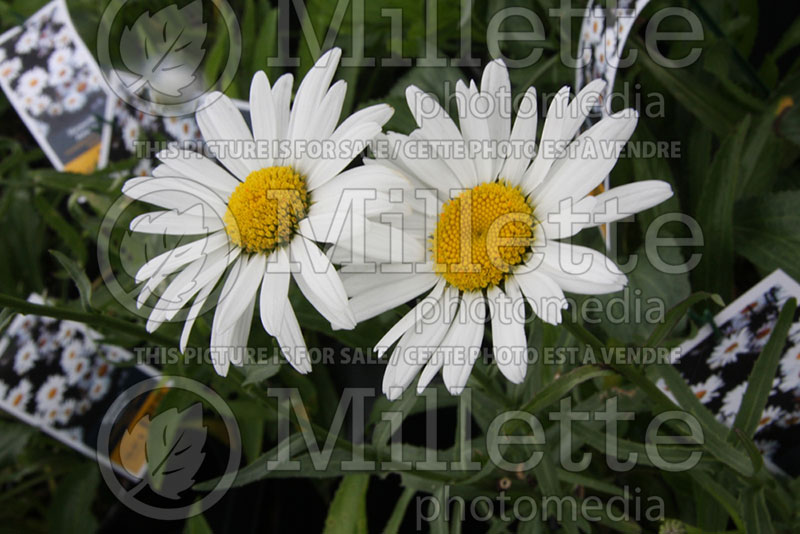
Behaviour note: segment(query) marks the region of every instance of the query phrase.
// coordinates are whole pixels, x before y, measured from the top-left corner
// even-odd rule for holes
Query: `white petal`
[[[313,132],[309,131],[311,125],[314,121],[314,117],[318,114],[321,103],[328,90],[341,56],[341,49],[333,48],[321,56],[312,68],[307,72],[296,93],[290,116],[287,138],[296,140],[313,138]]]
[[[509,284],[505,293],[499,287],[493,287],[488,293],[488,297],[492,305],[491,322],[494,354],[496,363],[502,374],[513,383],[518,384],[524,380],[526,372],[527,339],[525,332],[525,324],[517,319],[514,314],[515,305],[521,297],[516,284]]]
[[[471,81],[469,87],[460,79],[456,83],[456,92],[461,97],[457,99],[459,113],[459,124],[462,135],[468,147],[470,141],[487,142],[492,139],[487,118],[475,112],[481,111],[480,107],[488,97],[490,106],[495,104],[492,95],[480,96],[475,84]],[[476,171],[476,180],[481,181],[488,181],[494,179],[492,159],[484,157],[479,153],[474,159]],[[471,186],[478,185],[474,182]]]
[[[360,123],[346,130],[337,129],[330,138],[335,150],[334,157],[318,160],[307,174],[307,183],[309,190],[313,190],[321,186],[333,178],[361,153],[359,149],[363,150],[367,146],[367,142],[372,140],[381,130],[381,126],[377,123]],[[301,168],[303,164],[298,164]],[[346,139],[347,144],[343,143]]]
[[[192,262],[171,281],[154,307],[146,324],[146,329],[151,333],[166,320],[171,320],[203,287],[216,280],[229,264],[238,258],[242,250],[237,247],[232,248],[222,247],[203,256]]]
[[[329,320],[334,328],[350,329],[355,326],[356,320],[349,306],[346,292],[336,270],[329,260],[315,244],[299,236],[290,243],[291,258],[299,263],[299,270],[293,273],[298,286],[307,299],[325,318]]]
[[[375,350],[378,357],[382,357],[386,350],[402,335],[417,322],[421,320],[425,320],[429,315],[437,311],[435,308],[437,304],[441,304],[441,299],[446,283],[445,279],[441,279],[430,293],[393,325],[375,345]]]
[[[440,311],[435,316],[406,331],[398,343],[393,352],[384,374],[383,385],[383,391],[391,401],[398,397],[400,393],[408,387],[418,372],[426,363],[445,337],[452,320],[451,310],[453,306],[447,305],[454,299],[458,298],[456,288],[448,288],[440,298],[438,305]]]
[[[554,164],[549,175],[540,188],[534,192],[535,201],[547,211],[554,210],[562,199],[571,198],[576,202],[590,193],[611,172],[617,161],[619,151],[624,143],[628,141],[636,126],[638,119],[636,111],[629,109],[605,118],[576,139],[566,152],[567,155]],[[572,152],[577,157],[569,157]]]
[[[286,139],[288,134],[288,126],[290,114],[290,105],[293,82],[293,76],[290,72],[278,78],[272,87],[272,93],[275,112],[275,134],[277,139]]]
[[[219,278],[218,278],[204,287],[197,295],[186,317],[179,344],[181,353],[185,353],[186,348],[190,334],[197,317],[198,317],[204,304],[214,288]]]
[[[502,59],[495,59],[486,66],[481,81],[481,94],[491,96],[494,102],[493,111],[487,118],[491,139],[497,141],[505,141],[509,139],[511,128],[511,119],[512,99],[511,86],[508,71]],[[497,176],[502,167],[503,160],[499,158],[491,158],[492,168],[490,174],[491,179]]]
[[[578,94],[572,101],[569,106],[566,113],[563,135],[564,139],[572,139],[578,132],[580,128],[585,122],[589,114],[603,95],[606,85],[606,80],[599,78],[588,83]]]
[[[364,292],[351,299],[350,304],[357,322],[360,322],[378,315],[410,300],[430,289],[438,282],[438,276],[431,273],[422,273],[415,277],[394,282],[383,287]]]
[[[652,180],[646,180],[615,187],[596,196],[593,222],[590,226],[613,222],[626,217],[653,207],[670,198],[673,194],[670,184],[664,181]]]
[[[463,144],[463,137],[453,121],[433,96],[412,85],[406,89],[406,97],[408,105],[419,127],[419,135],[426,139],[437,142],[452,142],[456,144]],[[446,158],[444,161],[464,187],[469,187],[477,182],[476,170],[472,161],[464,158]]]
[[[278,119],[273,99],[272,90],[268,79],[266,75],[263,71],[257,71],[253,77],[250,90],[250,114],[254,140],[258,142],[270,142],[277,139]],[[273,157],[262,158],[262,162],[265,167],[270,167],[273,163]]]
[[[523,189],[528,192],[533,190],[544,181],[559,152],[558,145],[564,138],[565,117],[569,98],[569,86],[561,88],[552,101],[548,109],[543,130],[536,157],[523,178]]]
[[[217,326],[223,331],[233,327],[240,319],[250,301],[254,298],[265,271],[266,257],[262,254],[252,254],[247,257],[242,257],[229,274],[219,300],[217,311],[222,317]]]
[[[228,195],[239,185],[240,181],[210,159],[195,151],[179,149],[164,149],[156,156],[169,169],[175,170],[178,174],[198,182],[218,192],[226,201]],[[166,169],[160,169],[159,174],[163,173]]]
[[[169,209],[175,209],[184,212],[196,206],[200,205],[209,208],[202,213],[207,216],[222,219],[227,209],[225,199],[220,194],[201,183],[190,178],[176,177],[143,177],[127,180],[122,188],[122,193],[131,198]]]
[[[520,103],[518,114],[515,120],[510,136],[513,147],[523,143],[530,144],[535,141],[538,125],[538,106],[535,88],[531,87],[526,92]],[[513,152],[506,160],[500,175],[514,184],[521,184],[523,175],[530,164],[530,158],[525,156],[520,146],[519,152]]]
[[[234,176],[244,181],[249,174],[266,166],[256,157],[240,157],[245,150],[254,148],[253,137],[239,110],[227,96],[214,92],[205,97],[212,103],[196,112],[196,120],[206,142],[216,142],[223,143],[221,150],[217,151],[216,157]]]
[[[531,261],[541,260],[538,270],[543,274],[552,279],[565,291],[586,294],[603,294],[621,290],[627,284],[627,278],[611,260],[596,250],[586,247],[553,241],[536,249]]]
[[[457,314],[456,321],[451,327],[442,345],[452,349],[451,358],[445,360],[442,374],[445,385],[450,393],[458,396],[463,390],[469,377],[471,370],[481,353],[481,346],[484,330],[484,298],[481,292],[468,292],[463,295],[462,313]]]
[[[137,283],[157,275],[165,276],[174,272],[180,267],[228,244],[228,238],[226,232],[218,232],[211,235],[167,251],[150,260],[140,268],[135,277]]]
[[[191,235],[208,234],[224,228],[224,224],[222,220],[213,216],[203,216],[205,206],[198,204],[183,212],[176,210],[160,211],[145,213],[134,218],[130,224],[131,231],[145,233],[167,235]]]
[[[268,259],[263,277],[260,296],[260,317],[265,330],[271,335],[275,336],[279,333],[282,326],[285,309],[288,304],[288,292],[290,280],[290,268],[288,255],[283,248],[279,248]]]
[[[283,323],[280,331],[276,338],[288,362],[301,374],[305,374],[311,371],[311,363],[309,359],[302,333],[291,305],[287,302],[284,307],[285,311],[283,318]]]
[[[566,308],[568,303],[560,286],[542,271],[538,270],[524,273],[517,273],[509,280],[512,284],[516,284],[532,307],[534,313],[547,323],[556,325],[562,322],[561,310]]]

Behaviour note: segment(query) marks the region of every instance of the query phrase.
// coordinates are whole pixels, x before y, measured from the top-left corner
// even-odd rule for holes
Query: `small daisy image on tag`
[[[32,315],[16,315],[0,339],[0,409],[39,429],[91,458],[97,458],[97,438],[103,416],[120,393],[132,386],[159,374],[154,368],[142,365],[130,365],[134,354],[120,347],[103,343],[100,335],[85,324]],[[44,301],[39,295],[32,295],[28,301],[43,305]]]
[[[745,293],[714,317],[714,326],[707,325],[700,329],[696,337],[682,344],[675,353],[677,357],[673,363],[700,402],[715,414],[717,419],[728,426],[732,426],[740,409],[754,364],[768,342],[784,303],[791,297],[800,298],[800,285],[779,269]],[[782,351],[779,367],[773,381],[767,405],[758,422],[754,442],[764,455],[766,466],[775,472],[780,472],[793,476],[800,474],[800,463],[797,458],[797,444],[800,439],[800,342],[800,313],[796,312]],[[656,384],[671,397],[663,380]]]

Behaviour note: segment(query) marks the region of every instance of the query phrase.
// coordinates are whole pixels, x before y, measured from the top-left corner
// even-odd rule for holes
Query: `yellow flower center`
[[[534,226],[533,209],[519,188],[510,186],[504,180],[481,184],[460,194],[443,205],[432,240],[432,250],[434,255],[435,271],[453,286],[463,291],[472,291],[498,285],[505,279],[512,267],[521,263],[529,251],[534,238]]]
[[[268,253],[289,242],[297,228],[299,221],[306,216],[309,205],[309,198],[306,186],[305,178],[288,166],[274,166],[255,171],[249,174],[244,182],[238,185],[231,195],[223,220],[231,241],[249,253]]]

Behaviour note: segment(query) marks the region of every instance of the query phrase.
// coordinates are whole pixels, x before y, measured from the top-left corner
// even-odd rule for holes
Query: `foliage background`
[[[663,96],[663,117],[643,117],[633,139],[680,141],[680,159],[623,159],[611,175],[614,184],[657,178],[674,184],[675,198],[637,218],[636,224],[620,224],[620,258],[640,250],[646,225],[661,213],[681,211],[700,221],[706,246],[677,248],[684,257],[702,251],[704,259],[689,275],[665,275],[643,261],[631,276],[631,287],[676,307],[666,325],[622,327],[607,323],[558,329],[534,323],[532,346],[677,344],[698,326],[685,318],[690,306],[697,317],[719,309],[703,292],[719,294],[726,303],[778,266],[800,281],[800,105],[800,23],[795,2],[740,0],[652,0],[628,42],[643,58],[619,74],[617,86],[628,81],[646,105],[650,94]],[[598,460],[587,471],[573,476],[547,462],[521,478],[488,468],[472,481],[410,475],[346,476],[334,470],[282,480],[258,469],[276,442],[274,407],[263,401],[267,385],[299,387],[312,422],[327,429],[344,386],[380,386],[381,365],[319,365],[305,378],[280,365],[246,369],[225,381],[207,366],[174,364],[164,370],[203,380],[228,398],[240,421],[251,483],[233,491],[215,509],[185,524],[155,524],[128,511],[110,495],[92,462],[4,415],[0,423],[0,531],[125,531],[149,528],[161,531],[286,531],[290,529],[337,532],[402,532],[414,529],[413,495],[441,492],[445,480],[461,495],[497,497],[499,481],[510,476],[512,495],[598,495],[606,499],[626,485],[639,486],[665,500],[667,517],[678,518],[700,531],[790,532],[800,530],[797,481],[777,480],[761,469],[747,434],[737,438],[710,418],[699,403],[689,403],[710,437],[701,466],[689,472],[669,475],[643,464],[628,473],[614,473]],[[45,292],[57,302],[52,314],[78,313],[111,339],[129,346],[160,342],[144,333],[141,322],[116,303],[98,276],[95,245],[100,217],[119,194],[120,181],[109,179],[109,170],[86,176],[54,172],[5,98],[0,96],[0,291],[3,325],[29,292]],[[637,412],[637,420],[623,426],[624,446],[641,451],[644,421],[668,407],[651,384],[669,370],[570,368],[534,365],[525,383],[515,387],[500,378],[494,366],[477,366],[471,383],[480,412],[473,414],[473,436],[479,437],[493,414],[518,406],[539,416],[548,431],[547,455],[557,454],[558,434],[547,416],[564,394],[591,410],[613,390],[622,391],[620,408]],[[486,23],[495,11],[513,4],[533,8],[545,22],[544,56],[533,66],[511,71],[515,93],[535,84],[542,96],[574,81],[574,73],[557,60],[561,41],[558,21],[547,14],[557,0],[508,1],[476,0],[469,15],[460,12],[458,2],[438,2],[437,46],[441,56],[458,57],[465,24],[471,29],[472,55],[486,61]],[[479,77],[481,68],[377,67],[340,69],[337,75],[350,83],[344,114],[379,100],[391,103],[397,111],[388,128],[407,133],[414,126],[402,94],[410,82],[440,95],[446,81]],[[264,68],[272,80],[284,70],[265,64],[277,47],[277,36],[287,31],[301,62],[295,80],[314,62],[293,10],[289,27],[279,27],[276,5],[247,0],[231,2],[239,17],[244,42],[241,66],[227,94],[245,98],[253,72]],[[666,69],[645,58],[641,24],[656,10],[668,6],[686,6],[702,18],[705,36],[702,42],[675,44],[663,50],[668,57],[683,57],[690,46],[703,48],[699,62],[679,71]],[[403,52],[412,59],[423,54],[426,32],[424,4],[416,0],[366,2],[366,56],[389,56],[389,19],[381,16],[380,7],[403,9]],[[346,332],[333,332],[300,298],[295,302],[310,347],[370,347],[405,309],[399,309]],[[575,532],[586,524],[532,521],[521,526],[494,518],[486,522],[436,522],[425,527],[432,532]],[[406,415],[404,434],[409,455],[424,453],[424,404],[408,394],[396,404]],[[440,384],[439,445],[443,456],[456,454],[453,437],[467,423]],[[103,4],[88,0],[68,0],[69,11],[91,50]],[[1,31],[21,22],[44,3],[40,0],[1,0]],[[336,2],[308,0],[307,15],[321,41],[332,19]],[[377,424],[385,398],[370,406],[369,454],[386,454],[386,429]],[[226,52],[221,20],[210,27],[208,75],[215,75]],[[594,531],[655,532],[659,524],[605,521],[590,526]],[[349,9],[335,42],[350,56],[352,21]],[[597,428],[587,423],[574,447],[587,450],[603,446],[591,436]],[[88,277],[89,285],[78,282],[50,250],[61,252]],[[529,54],[530,43],[507,42],[502,49],[511,58]],[[207,343],[209,317],[197,321],[192,343]],[[176,345],[180,327],[164,325],[159,338]],[[662,235],[686,237],[683,225],[665,226]],[[271,340],[254,328],[250,344],[268,346]],[[130,327],[118,327],[98,317],[122,318]],[[581,238],[599,248],[596,235]],[[759,398],[743,409],[755,411]],[[164,4],[148,2],[154,12]]]

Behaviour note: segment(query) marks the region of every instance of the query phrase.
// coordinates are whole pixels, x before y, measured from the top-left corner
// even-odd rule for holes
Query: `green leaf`
[[[704,183],[696,216],[703,232],[705,249],[702,258],[695,271],[695,287],[720,294],[724,300],[729,300],[733,293],[734,236],[733,231],[735,194],[741,170],[740,162],[750,122],[749,115],[739,125],[736,131],[726,138],[716,155]]]
[[[687,110],[697,117],[700,122],[712,129],[718,136],[726,136],[735,126],[736,115],[730,111],[735,107],[727,104],[709,85],[692,74],[685,69],[675,69],[657,64],[644,49],[644,44],[640,38],[634,36],[629,40],[640,48],[638,57],[640,58],[639,64],[652,74]]]
[[[744,476],[751,477],[756,470],[749,457],[736,449],[726,441],[729,429],[715,418],[713,414],[699,401],[675,367],[669,364],[651,365],[650,371],[661,376],[681,407],[695,417],[701,426],[705,440],[704,447],[706,451]]]
[[[325,523],[324,534],[367,534],[366,495],[370,476],[366,474],[350,474],[343,478],[330,506]]]
[[[25,448],[32,435],[37,431],[34,428],[28,425],[15,422],[0,421],[0,465],[13,461]]]
[[[91,297],[92,299],[92,288],[91,283],[84,271],[75,261],[59,251],[51,249],[50,252],[59,262],[63,266],[75,283],[80,295],[82,307],[87,312],[92,310]]]
[[[739,506],[735,497],[722,485],[718,483],[708,474],[699,470],[695,470],[692,474],[692,479],[708,494],[721,504],[736,525],[739,530],[744,530],[744,524],[739,511]]]
[[[774,534],[775,532],[766,502],[763,488],[758,489],[750,489],[745,492],[742,498],[742,510],[746,532],[750,533],[767,534]]]
[[[796,262],[800,254],[800,212],[797,208],[800,201],[800,191],[784,191],[741,200],[737,203],[734,221],[735,249],[764,272],[770,272],[777,268],[782,269],[795,279],[800,279],[800,263]]]
[[[183,534],[213,534],[213,531],[204,516],[200,513],[187,519],[184,527]],[[193,508],[199,507],[199,502],[193,505]]]
[[[593,365],[586,365],[572,370],[566,373],[556,380],[537,392],[533,399],[521,407],[520,410],[535,414],[554,403],[558,401],[570,392],[574,388],[578,385],[588,380],[599,377],[611,375],[611,371],[602,369]]]
[[[735,429],[740,429],[746,437],[750,438],[754,435],[763,411],[766,406],[781,358],[789,329],[793,321],[797,303],[795,298],[791,298],[786,301],[782,309],[777,322],[766,345],[756,360],[748,379],[748,385],[743,397],[741,406],[736,416],[733,427]]]
[[[87,251],[84,240],[80,233],[41,195],[36,195],[34,200],[37,210],[48,227],[56,233],[77,259],[79,264],[85,265],[87,258]]]
[[[56,534],[91,533],[96,531],[98,523],[91,510],[92,503],[95,497],[100,478],[97,464],[90,462],[81,462],[57,484],[57,489],[52,500],[47,507],[48,513],[49,531]]]
[[[397,501],[390,517],[383,531],[383,534],[398,534],[401,525],[407,509],[408,505],[413,497],[416,493],[416,490],[409,488],[405,488],[399,499]]]
[[[653,331],[644,346],[651,347],[658,347],[663,342],[681,320],[695,304],[704,300],[711,299],[720,306],[724,306],[722,299],[717,295],[705,292],[696,292],[691,295],[669,310],[666,315],[663,323],[659,324]]]

